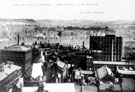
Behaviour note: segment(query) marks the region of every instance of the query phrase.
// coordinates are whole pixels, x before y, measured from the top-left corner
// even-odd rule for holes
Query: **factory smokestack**
[[[19,46],[19,35],[18,33],[17,43]]]
[[[85,43],[83,40],[83,52],[85,48],[84,42]]]

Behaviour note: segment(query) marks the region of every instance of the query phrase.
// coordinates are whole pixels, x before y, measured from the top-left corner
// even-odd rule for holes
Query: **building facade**
[[[120,62],[122,59],[122,49],[123,41],[122,37],[118,37],[114,35],[108,35],[104,36],[90,36],[90,51],[96,56],[92,58],[95,60],[98,61],[116,61]]]
[[[10,89],[15,90],[16,90],[15,87],[17,87],[17,83],[19,83],[19,79],[21,79],[22,75],[21,70],[22,68],[13,64],[8,64],[10,63],[4,64],[5,63],[1,64],[0,65],[0,91],[3,92],[9,92]],[[23,84],[22,85],[23,87]]]
[[[90,48],[89,46],[91,54],[93,58],[93,61],[99,61],[114,62],[121,62],[122,60],[122,55],[123,43],[123,39],[122,37],[118,37],[114,35],[107,35],[103,36],[90,36]],[[96,67],[100,67],[98,66],[102,67],[100,65],[96,65]],[[112,64],[112,66],[110,65],[112,68],[113,66]]]
[[[38,62],[38,61],[41,56],[40,57],[41,51],[40,52],[39,48],[37,48],[33,47],[32,50],[32,63],[37,62]]]
[[[18,45],[14,45],[10,46],[5,49],[0,50],[0,62],[5,62],[6,63],[8,61],[14,62],[14,64],[22,67],[22,71],[23,75],[30,74],[32,63],[31,65],[32,56],[32,52],[31,48],[28,48],[24,46]]]

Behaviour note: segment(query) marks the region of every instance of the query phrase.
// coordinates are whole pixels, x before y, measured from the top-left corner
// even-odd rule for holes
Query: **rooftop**
[[[60,61],[57,61],[57,65],[61,68],[63,69],[65,65],[65,63]]]
[[[12,45],[8,47],[7,50],[18,51],[26,51],[30,50],[30,48],[20,45]]]
[[[39,76],[42,77],[43,75],[42,67],[42,63],[34,63],[32,67],[32,72],[31,76],[35,79]]]
[[[9,75],[13,72],[22,68],[13,64],[10,65],[8,64],[5,65],[1,65],[0,68],[4,70],[1,70],[0,73],[0,81],[1,81],[7,77],[9,76],[7,75]]]

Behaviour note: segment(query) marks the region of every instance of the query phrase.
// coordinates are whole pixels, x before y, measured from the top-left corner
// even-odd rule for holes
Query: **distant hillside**
[[[66,26],[81,27],[85,27],[98,26],[102,27],[107,25],[108,26],[123,25],[135,25],[135,22],[131,21],[124,21],[120,20],[116,21],[101,21],[87,20],[49,20],[45,19],[47,20],[38,20],[36,21],[42,25],[42,26],[46,25],[44,26]]]
[[[91,30],[95,29],[97,30],[101,29],[105,30],[104,29],[107,25],[109,29],[116,32],[116,35],[119,35],[123,37],[128,40],[135,39],[135,22],[131,21],[125,21],[121,20],[115,21],[102,21],[86,20],[47,20],[49,19],[42,20],[26,19],[0,19],[0,38],[9,38],[11,39],[15,37],[19,33],[23,35],[24,38],[26,36],[24,35],[30,36],[34,35],[38,33],[42,32],[42,27],[48,28],[45,30],[50,30],[54,29],[59,30],[58,27],[63,27],[64,29],[68,29],[68,30],[72,29],[81,30]]]
[[[24,22],[28,23],[37,22],[33,19],[4,19],[0,18],[0,22]]]
[[[92,27],[100,27],[105,28],[105,26],[108,26],[110,29],[115,31],[116,33],[116,35],[118,35],[122,36],[126,39],[135,39],[135,31],[134,33],[135,29],[135,21],[126,21],[122,20],[112,21],[101,21],[85,20],[37,20],[38,23],[42,26],[50,27],[54,26],[54,27],[58,26],[69,27],[71,26],[71,28],[74,27],[72,28],[78,27],[83,28],[83,27],[87,28]]]
[[[38,25],[36,21],[32,19],[0,19],[0,24],[3,25]]]

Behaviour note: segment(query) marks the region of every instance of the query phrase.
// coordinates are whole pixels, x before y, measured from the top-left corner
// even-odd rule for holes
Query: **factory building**
[[[121,62],[122,60],[122,52],[123,48],[122,44],[123,46],[123,41],[122,37],[118,37],[114,35],[107,35],[103,36],[90,36],[90,51],[92,55],[93,59],[93,61],[98,61],[113,62]],[[100,65],[96,65],[96,67],[101,67]],[[115,67],[112,65],[110,65],[110,67]]]
[[[5,62],[6,63],[8,61],[14,62],[14,64],[22,67],[22,71],[23,75],[27,75],[28,74],[29,75],[31,71],[31,66],[32,66],[31,62],[32,58],[32,52],[31,48],[28,48],[24,46],[20,45],[12,45],[4,49],[1,49],[0,52],[0,62]]]

